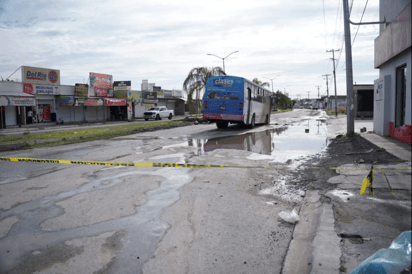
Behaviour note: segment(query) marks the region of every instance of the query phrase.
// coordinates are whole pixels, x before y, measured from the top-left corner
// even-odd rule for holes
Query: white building
[[[411,144],[411,73],[412,69],[411,58],[411,0],[380,0],[380,21],[386,21],[386,24],[380,24],[380,34],[375,40],[375,68],[379,69],[379,78],[374,81],[374,132],[383,136],[388,136],[406,143]]]

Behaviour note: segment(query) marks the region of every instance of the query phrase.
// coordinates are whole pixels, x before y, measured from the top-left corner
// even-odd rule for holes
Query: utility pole
[[[318,99],[320,99],[319,88],[322,86],[316,86],[318,89]]]
[[[336,74],[335,61],[336,59],[334,58],[334,52],[336,51],[340,51],[339,49],[337,50],[336,50],[333,49],[325,52],[332,52],[333,56],[333,58],[330,59],[333,60],[333,66],[334,70],[333,71],[334,79],[335,95],[335,114],[337,118],[337,95],[336,78]]]
[[[327,97],[329,97],[328,82],[328,76],[332,75],[330,74],[326,74],[321,76],[325,76],[326,78],[327,92]]]
[[[312,91],[307,91],[308,95],[308,100],[309,98],[309,93]]]
[[[328,82],[328,76],[332,75],[330,74],[326,74],[321,76],[325,76],[326,78],[327,92],[327,101],[329,104],[329,97]],[[329,106],[330,105],[325,106],[328,108]]]
[[[348,0],[343,0],[344,24],[345,40],[346,72],[346,77],[347,99],[346,109],[347,115],[347,136],[354,136],[354,116],[353,111],[354,107],[353,84],[352,56],[351,43],[351,38],[349,20],[349,9]]]

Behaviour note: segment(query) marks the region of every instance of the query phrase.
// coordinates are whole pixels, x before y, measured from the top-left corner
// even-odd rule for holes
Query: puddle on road
[[[304,125],[290,125],[272,128],[257,132],[251,132],[239,135],[207,139],[195,139],[188,136],[183,138],[188,142],[174,145],[172,146],[189,146],[197,148],[196,156],[218,149],[231,149],[248,151],[253,153],[247,158],[251,160],[271,160],[274,162],[285,162],[290,159],[292,160],[321,152],[327,147],[328,143],[325,125],[320,122],[312,120]],[[309,133],[305,133],[305,129],[309,129]]]

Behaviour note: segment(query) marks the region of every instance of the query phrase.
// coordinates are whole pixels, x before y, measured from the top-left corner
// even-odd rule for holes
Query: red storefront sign
[[[126,106],[127,104],[127,99],[116,99],[108,98],[104,98],[104,105],[107,106]]]
[[[32,94],[33,92],[33,88],[32,84],[26,84],[26,83],[22,86],[24,86],[23,92],[28,94]]]

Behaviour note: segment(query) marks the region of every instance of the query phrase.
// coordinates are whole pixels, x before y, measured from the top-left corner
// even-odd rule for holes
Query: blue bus
[[[251,129],[257,124],[269,124],[272,101],[272,92],[244,78],[232,76],[213,76],[208,79],[205,88],[204,101],[204,109],[203,118],[211,122],[216,122],[217,128],[227,128],[229,124],[235,124],[248,125]]]

